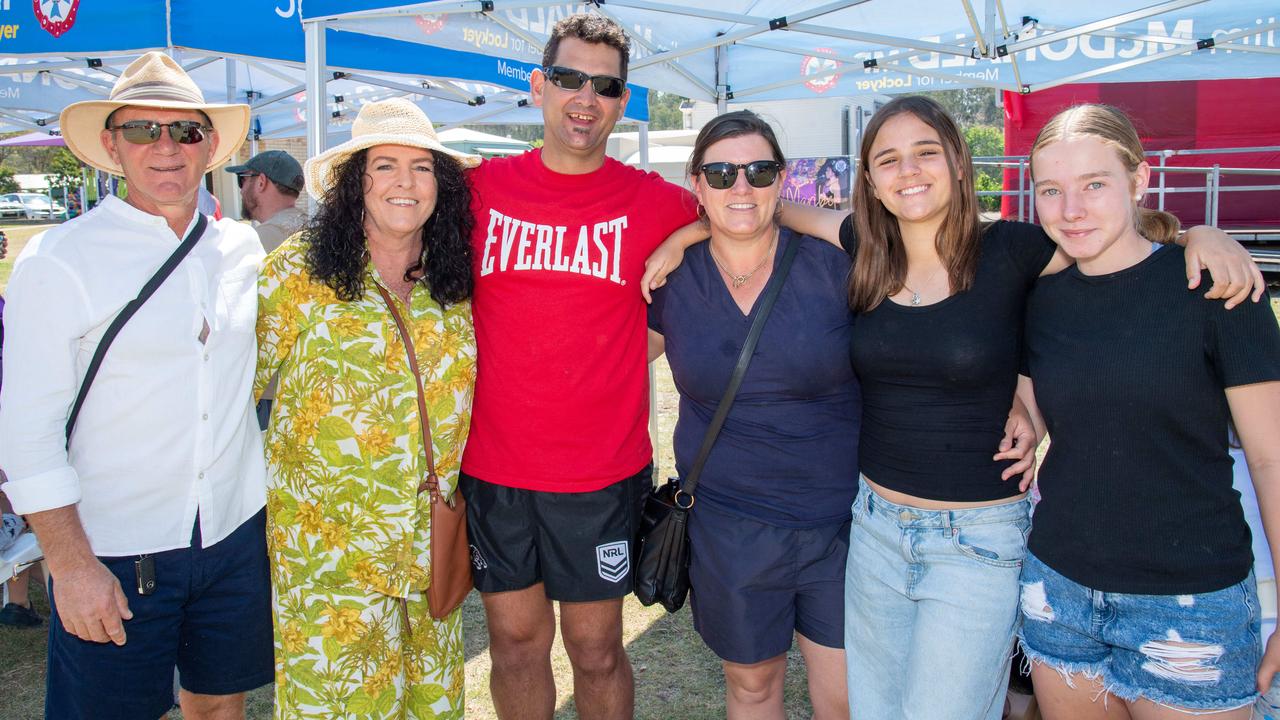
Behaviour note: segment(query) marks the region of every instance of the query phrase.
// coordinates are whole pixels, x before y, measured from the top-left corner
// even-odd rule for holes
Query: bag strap
[[[66,445],[69,447],[72,432],[88,391],[99,370],[108,349],[124,325],[145,303],[165,281],[194,247],[207,228],[207,219],[205,215],[197,213],[196,223],[179,245],[145,284],[134,299],[125,305],[104,333],[90,362],[65,426]]]
[[[440,498],[438,477],[435,465],[428,411],[425,401],[425,394],[416,358],[416,353],[410,334],[392,297],[382,285],[376,285],[391,314],[407,353],[409,366],[415,379],[417,403],[420,417],[420,426],[428,467],[428,476],[419,486],[416,492],[430,491],[432,503]]]
[[[684,481],[681,488],[683,494],[692,496],[716,439],[729,413],[761,335],[766,321],[786,279],[800,243],[800,236],[792,235],[789,239],[778,269],[770,279],[756,317],[748,333],[728,385],[709,426],[689,476]]]

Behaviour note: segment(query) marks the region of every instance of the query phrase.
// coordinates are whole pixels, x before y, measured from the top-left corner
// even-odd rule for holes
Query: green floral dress
[[[363,297],[353,302],[340,301],[330,288],[312,279],[306,268],[302,238],[296,235],[267,257],[259,283],[258,356],[255,390],[260,394],[277,371],[279,384],[266,441],[268,466],[268,543],[272,558],[275,633],[277,718],[462,718],[464,662],[459,611],[442,621],[430,619],[424,591],[429,586],[429,496],[416,491],[426,474],[414,377],[409,372],[405,347],[377,287],[381,282],[372,264],[366,266]],[[406,305],[395,299],[411,331],[424,386],[441,489],[447,496],[456,490],[461,456],[469,427],[475,376],[475,342],[469,301],[442,309],[419,284]]]

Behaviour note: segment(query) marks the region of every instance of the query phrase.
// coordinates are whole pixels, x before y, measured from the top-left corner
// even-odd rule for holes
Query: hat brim
[[[60,115],[60,127],[68,148],[78,159],[99,170],[117,175],[123,175],[123,169],[108,153],[101,140],[101,133],[110,114],[120,108],[128,106],[172,110],[190,110],[204,112],[209,118],[218,136],[218,145],[205,171],[213,170],[226,163],[235,155],[246,140],[250,124],[250,111],[247,104],[186,103],[174,101],[160,101],[140,100],[126,102],[103,100],[94,100],[74,103],[66,107]]]
[[[453,150],[424,134],[367,134],[350,140],[307,160],[304,166],[304,173],[307,191],[311,197],[320,202],[334,181],[334,172],[339,165],[353,154],[362,150],[379,145],[397,145],[421,148],[436,151],[452,157],[458,161],[465,170],[480,165],[482,157]]]

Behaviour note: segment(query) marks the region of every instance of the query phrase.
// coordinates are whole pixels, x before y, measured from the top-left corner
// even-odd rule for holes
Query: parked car
[[[25,217],[26,212],[24,207],[20,201],[7,199],[9,196],[0,197],[0,218],[16,218]]]
[[[27,219],[48,218],[65,215],[65,208],[60,204],[55,202],[51,203],[47,196],[34,193],[11,193],[0,196],[0,200],[8,200],[17,202],[22,206],[24,215]]]

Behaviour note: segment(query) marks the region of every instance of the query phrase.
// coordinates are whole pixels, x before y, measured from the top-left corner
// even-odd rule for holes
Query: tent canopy
[[[657,0],[610,0],[598,3],[568,4],[546,0],[445,0],[393,7],[378,0],[307,0],[302,6],[304,24],[536,62],[553,23],[570,13],[588,11],[614,18],[632,34],[631,80],[645,86],[722,104],[734,100],[770,100],[977,87],[988,87],[1024,93],[1077,81],[1115,82],[1261,77],[1280,74],[1279,21],[1275,0],[1073,0],[688,0],[682,4]]]
[[[304,37],[296,1],[222,0],[215,4],[190,0],[135,0],[109,3],[60,0],[53,3],[17,3],[4,13],[0,36],[0,121],[10,129],[54,127],[59,110],[72,102],[105,97],[122,68],[143,50],[172,49],[210,101],[228,98],[249,102],[254,109],[255,131],[260,137],[301,135],[306,125]],[[327,121],[341,130],[364,102],[396,95],[410,95],[437,123],[538,123],[542,116],[527,104],[528,64],[503,61],[469,52],[351,33],[329,32],[323,103],[319,104]],[[633,104],[631,119],[647,119],[647,101]]]
[[[65,147],[67,142],[59,135],[53,135],[46,132],[34,131],[25,134],[0,141],[0,146],[9,147]]]

